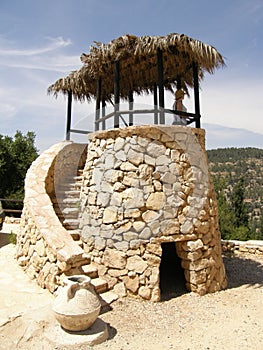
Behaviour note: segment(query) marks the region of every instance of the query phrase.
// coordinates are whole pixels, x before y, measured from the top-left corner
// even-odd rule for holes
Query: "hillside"
[[[230,200],[234,185],[238,183],[242,178],[243,184],[243,192],[245,205],[249,219],[249,224],[252,229],[263,237],[263,179],[262,175],[263,171],[263,149],[253,148],[220,148],[222,149],[210,150],[207,151],[210,169],[214,183],[218,183],[219,180],[224,186],[224,193],[227,201]]]

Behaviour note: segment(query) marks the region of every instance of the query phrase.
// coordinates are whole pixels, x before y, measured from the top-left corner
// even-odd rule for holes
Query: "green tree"
[[[244,178],[245,177],[241,176],[238,181],[233,187],[233,189],[230,197],[234,212],[235,216],[235,223],[237,227],[243,226],[248,227],[248,219],[249,219],[247,211],[244,200],[245,185],[244,184]]]
[[[214,177],[214,185],[217,196],[218,205],[219,223],[220,231],[223,239],[231,239],[235,230],[235,215],[231,207],[231,206],[227,200],[225,192],[226,184],[226,179],[218,176],[219,177]]]
[[[28,132],[24,135],[19,131],[17,131],[13,138],[6,136],[0,135],[0,198],[18,198],[23,199],[24,193],[24,181],[27,171],[31,164],[38,156],[38,152],[34,144],[35,140],[35,134],[32,132]]]

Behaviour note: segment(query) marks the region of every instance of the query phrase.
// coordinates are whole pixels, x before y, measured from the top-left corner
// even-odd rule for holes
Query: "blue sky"
[[[227,67],[216,71],[214,75],[206,75],[201,85],[201,111],[203,123],[213,129],[213,138],[222,141],[217,145],[215,141],[213,146],[255,146],[252,132],[257,133],[258,147],[263,147],[263,1],[259,0],[190,0],[186,1],[168,0],[44,0],[0,0],[0,134],[12,136],[17,129],[25,132],[29,130],[36,132],[36,145],[41,151],[65,138],[65,121],[66,101],[62,95],[57,99],[47,95],[47,87],[57,79],[82,66],[79,57],[82,52],[88,52],[94,40],[106,42],[127,33],[138,35],[165,35],[173,32],[182,33],[216,47],[225,59]],[[73,127],[84,127],[92,130],[94,104],[74,104],[74,112]],[[236,138],[235,128],[251,131],[246,138],[244,131],[238,145],[231,143],[231,131]],[[193,98],[189,97],[185,102],[188,110],[192,110]],[[172,95],[166,94],[166,106],[172,105],[173,99]],[[147,104],[152,103],[148,96],[139,102]],[[223,126],[228,128],[228,135],[224,140],[224,130]]]

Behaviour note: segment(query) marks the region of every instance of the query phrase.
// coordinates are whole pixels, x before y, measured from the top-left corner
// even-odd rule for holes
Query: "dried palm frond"
[[[206,44],[182,34],[173,33],[166,36],[144,36],[138,37],[127,34],[113,40],[107,44],[96,42],[90,48],[90,52],[81,54],[81,60],[84,64],[78,71],[74,71],[64,78],[61,78],[48,88],[48,93],[56,95],[60,92],[65,94],[71,91],[75,99],[82,101],[85,99],[89,100],[96,96],[97,79],[102,78],[102,95],[107,102],[111,99],[114,92],[114,62],[118,60],[120,63],[120,97],[127,100],[131,90],[139,94],[152,92],[158,80],[157,59],[157,51],[162,49],[163,55],[164,83],[166,89],[173,91],[176,87],[179,78],[183,89],[187,92],[189,87],[193,87],[193,76],[192,67],[193,61],[199,68],[199,80],[203,78],[205,72],[212,74],[216,68],[223,67],[225,64],[223,59],[219,52],[212,46]]]

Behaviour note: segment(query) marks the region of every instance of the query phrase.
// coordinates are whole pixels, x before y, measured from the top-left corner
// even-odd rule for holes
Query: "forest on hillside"
[[[219,210],[219,220],[222,237],[226,239],[239,239],[243,240],[250,239],[259,239],[263,240],[263,180],[262,176],[263,170],[263,149],[253,148],[220,148],[222,149],[210,150],[207,151],[210,170],[217,195]]]

